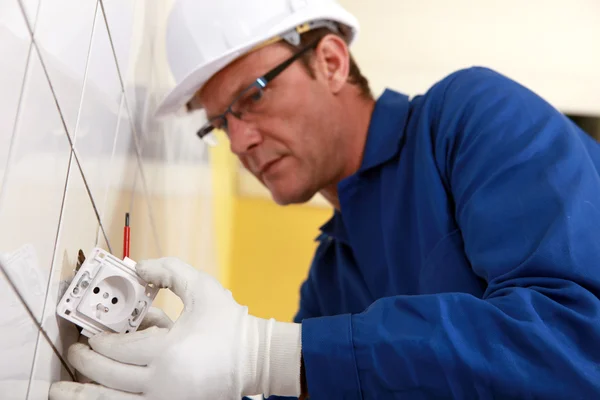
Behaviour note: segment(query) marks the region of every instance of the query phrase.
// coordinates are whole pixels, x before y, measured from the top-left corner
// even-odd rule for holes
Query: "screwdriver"
[[[126,213],[125,220],[124,234],[123,247],[123,258],[129,257],[130,243],[130,222],[129,213]]]

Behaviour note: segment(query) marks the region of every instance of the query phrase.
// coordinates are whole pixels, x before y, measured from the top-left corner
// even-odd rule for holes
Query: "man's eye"
[[[264,96],[264,91],[262,88],[254,87],[247,95],[244,100],[247,108],[256,104],[262,100]]]
[[[236,103],[232,105],[231,110],[234,115],[239,118],[246,112],[258,112],[259,108],[263,106],[264,92],[263,88],[253,87],[244,94]]]
[[[253,102],[257,102],[262,99],[263,95],[263,91],[264,90],[260,89],[255,92],[251,94],[251,98]]]

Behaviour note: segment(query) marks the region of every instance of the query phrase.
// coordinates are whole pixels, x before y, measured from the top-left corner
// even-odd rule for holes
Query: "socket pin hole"
[[[127,330],[126,331],[125,333],[129,333],[131,331]]]
[[[69,303],[70,301],[70,299],[66,299],[66,302]]]
[[[118,299],[119,298],[113,297],[111,301],[113,305],[114,304],[117,304],[118,300]]]
[[[71,314],[70,310],[66,310],[65,313],[66,315],[70,315]]]
[[[101,290],[97,287],[96,286],[93,290],[94,295],[95,294],[98,294],[100,291]]]

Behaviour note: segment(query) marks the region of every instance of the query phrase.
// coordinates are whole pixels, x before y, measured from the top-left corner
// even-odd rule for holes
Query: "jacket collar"
[[[377,101],[371,118],[361,166],[357,172],[360,173],[377,166],[392,158],[399,151],[400,145],[404,136],[404,128],[408,117],[409,109],[409,100],[407,96],[391,90],[386,89]]]
[[[339,189],[357,178],[361,173],[384,163],[398,153],[404,136],[405,125],[409,115],[409,100],[407,96],[391,90],[387,89],[376,102],[369,126],[362,162],[358,172],[340,182]],[[315,240],[322,241],[330,237],[348,244],[348,238],[341,212],[335,210],[334,215],[320,229],[322,233]]]
[[[334,215],[324,224],[320,227],[321,233],[316,239],[318,241],[323,241],[329,238],[333,238],[341,242],[348,244],[348,239],[345,226],[340,212],[334,209]]]

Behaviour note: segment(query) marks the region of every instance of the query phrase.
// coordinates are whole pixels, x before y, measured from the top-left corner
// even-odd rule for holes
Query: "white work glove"
[[[301,325],[261,319],[248,315],[247,308],[236,303],[230,292],[224,289],[216,279],[176,259],[165,258],[138,263],[136,270],[142,278],[158,287],[169,288],[182,299],[185,308],[179,318],[171,328],[155,326],[128,334],[101,333],[89,339],[90,348],[82,343],[73,344],[68,353],[68,360],[79,372],[100,385],[60,382],[53,384],[50,391],[50,400],[109,399],[121,400],[240,399],[244,396],[257,394],[291,396],[300,396]]]

